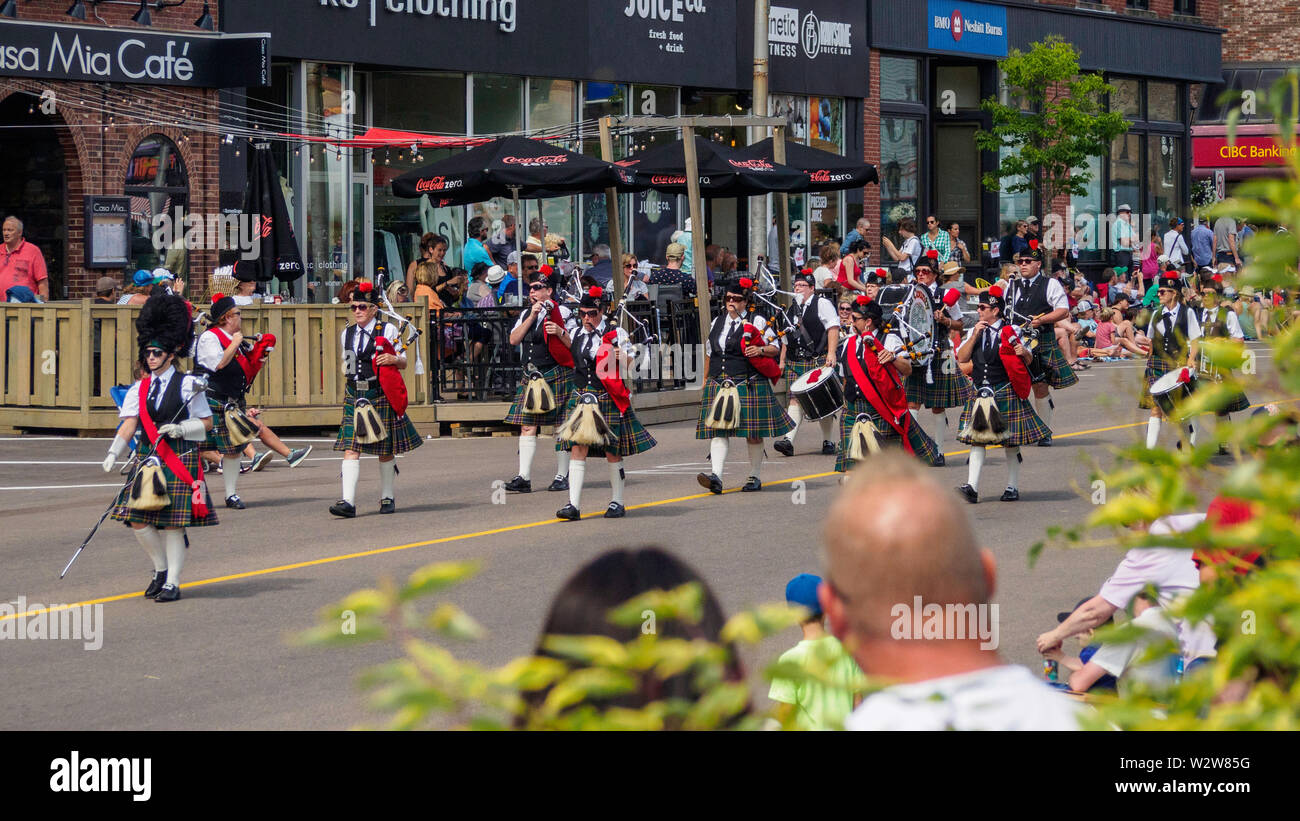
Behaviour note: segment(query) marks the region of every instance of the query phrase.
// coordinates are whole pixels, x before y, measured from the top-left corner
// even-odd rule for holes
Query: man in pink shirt
[[[48,275],[43,255],[37,247],[23,239],[23,223],[15,217],[9,216],[4,220],[2,228],[3,247],[0,251],[0,298],[13,286],[26,287],[38,294],[42,301],[49,301]]]

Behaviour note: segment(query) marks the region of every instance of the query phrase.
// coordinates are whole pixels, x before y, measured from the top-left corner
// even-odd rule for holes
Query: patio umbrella
[[[235,263],[234,277],[243,281],[269,282],[275,278],[289,283],[303,275],[304,269],[299,249],[283,195],[279,173],[268,144],[254,145],[251,159],[252,169],[245,191],[242,211],[245,216],[259,215],[260,223],[256,230],[258,255],[252,259],[240,259]]]
[[[797,142],[787,141],[785,145],[785,165],[803,172],[807,178],[805,184],[792,191],[797,192],[838,190],[864,187],[868,183],[878,183],[878,175],[875,166],[847,157],[810,147]],[[734,154],[743,159],[757,159],[774,164],[774,141],[770,137],[746,147],[737,149]]]
[[[799,187],[807,183],[806,175],[795,169],[761,158],[745,157],[720,143],[695,136],[695,142],[701,197],[747,196],[806,189]],[[641,151],[616,164],[639,173],[651,189],[687,194],[684,144],[679,140]]]

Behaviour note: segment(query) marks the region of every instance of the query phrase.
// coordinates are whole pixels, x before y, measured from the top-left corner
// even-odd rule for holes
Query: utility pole
[[[769,67],[768,40],[769,0],[754,0],[754,29],[752,111],[753,116],[766,117],[768,112],[768,73]],[[766,256],[767,218],[767,196],[749,197],[749,271],[755,277],[759,276],[758,260],[760,256]],[[767,127],[752,125],[749,129],[749,145],[767,138]]]

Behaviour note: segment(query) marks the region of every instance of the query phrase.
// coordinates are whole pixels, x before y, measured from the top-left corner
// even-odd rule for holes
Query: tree
[[[1058,36],[1052,34],[1026,52],[1015,50],[999,62],[1010,105],[1004,104],[995,95],[983,101],[981,107],[992,116],[992,130],[977,132],[976,143],[980,149],[990,151],[1010,150],[995,171],[983,175],[983,184],[990,190],[1012,193],[1040,191],[1046,211],[1057,194],[1086,195],[1091,176],[1087,169],[1087,158],[1105,155],[1114,139],[1128,129],[1128,123],[1120,114],[1105,112],[1103,96],[1115,92],[1098,73],[1080,73],[1078,50]]]

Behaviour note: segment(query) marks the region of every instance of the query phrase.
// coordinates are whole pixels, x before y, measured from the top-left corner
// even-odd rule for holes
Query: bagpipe
[[[244,374],[246,390],[258,375],[271,351],[273,351],[277,341],[276,337],[269,332],[242,339],[238,348],[235,359]],[[229,441],[232,445],[241,446],[257,438],[260,428],[252,419],[238,401],[226,401],[223,407],[223,416]],[[229,346],[231,339],[219,328],[214,326],[208,329],[216,335],[223,348]]]

